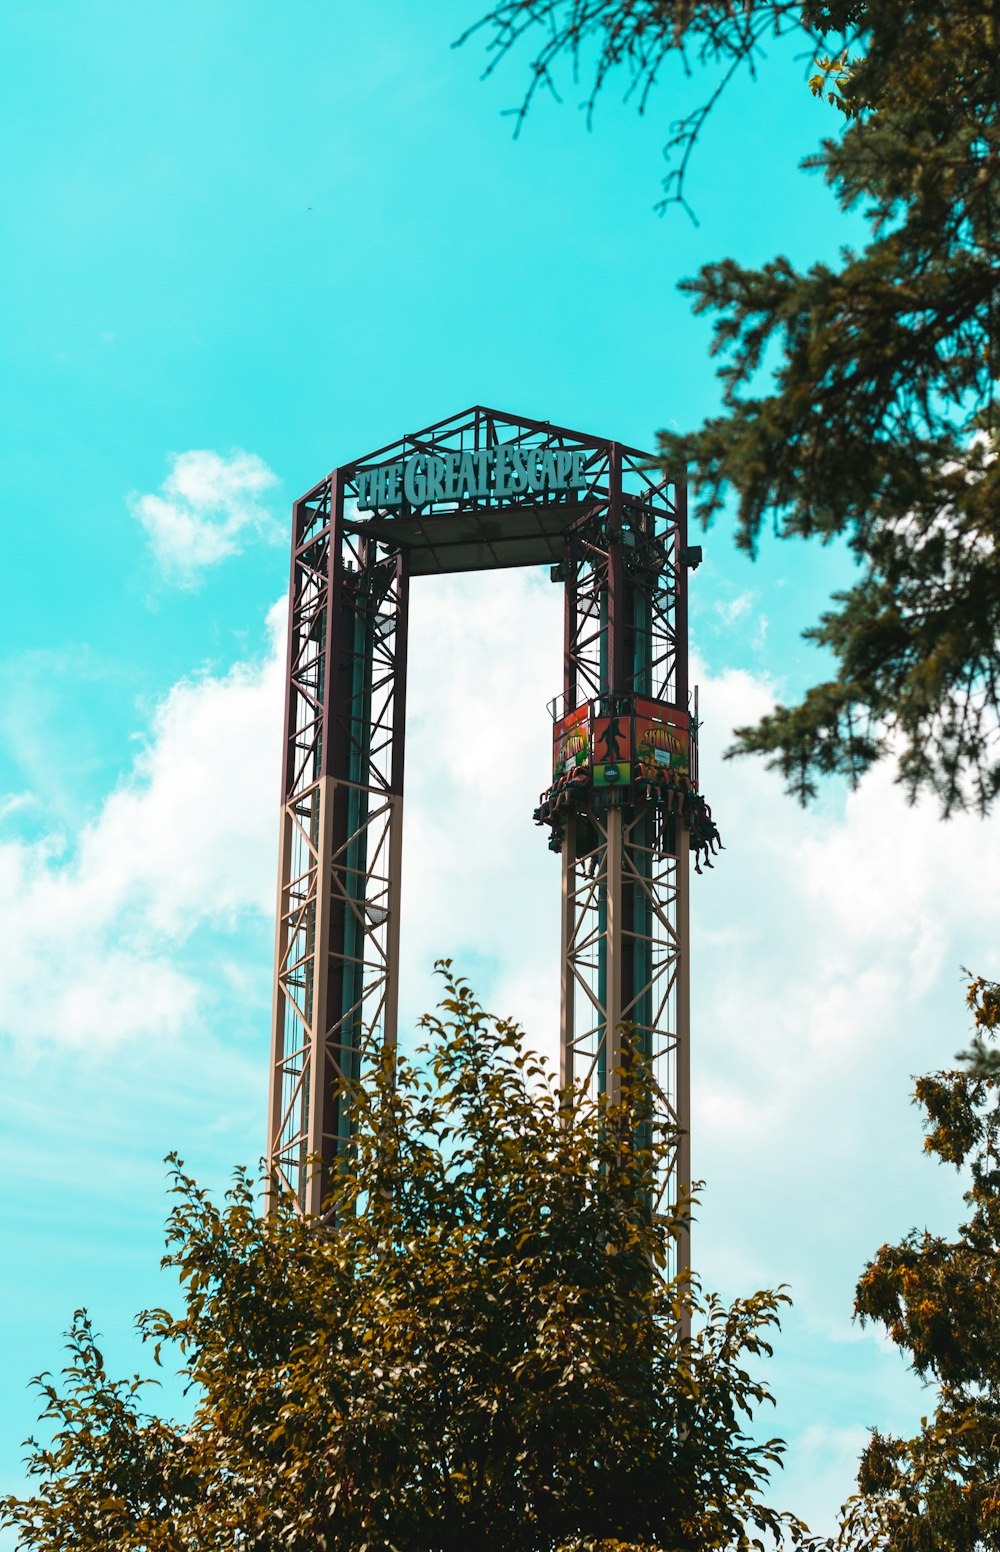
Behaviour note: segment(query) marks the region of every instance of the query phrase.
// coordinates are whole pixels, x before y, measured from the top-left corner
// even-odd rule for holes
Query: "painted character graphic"
[[[616,717],[609,720],[607,728],[603,735],[603,740],[605,748],[604,760],[608,763],[617,763],[622,759],[621,748],[621,743],[624,736],[620,726],[620,719]]]

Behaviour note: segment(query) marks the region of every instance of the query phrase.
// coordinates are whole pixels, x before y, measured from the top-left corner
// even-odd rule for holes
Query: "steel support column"
[[[592,776],[562,820],[561,1021],[561,1079],[616,1098],[630,1047],[651,1062],[656,1111],[649,1121],[672,1140],[657,1196],[664,1207],[690,1190],[688,831],[669,795],[655,801],[631,779],[620,787],[600,786],[600,759],[591,749]],[[687,713],[686,514],[683,489],[656,484],[613,444],[609,445],[602,496],[568,536],[563,570],[566,584],[563,715],[589,703],[597,715],[624,711],[643,695]],[[689,1244],[678,1246],[678,1265],[689,1265]]]
[[[345,526],[343,484],[338,472],[297,506],[290,607],[285,762],[281,830],[268,1151],[271,1190],[290,1193],[305,1213],[319,1214],[337,1161],[351,1145],[351,1086],[364,1080],[364,1060],[395,1044],[397,1031],[403,756],[409,569],[404,555]]]

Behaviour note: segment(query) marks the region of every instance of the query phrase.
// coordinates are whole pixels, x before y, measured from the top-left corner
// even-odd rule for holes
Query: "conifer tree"
[[[714,73],[711,97],[675,129],[666,198],[686,202],[685,178],[705,115],[736,71],[766,69],[760,48],[772,35],[798,31],[815,59],[810,86],[833,104],[838,129],[805,164],[822,172],[843,208],[863,211],[871,235],[862,248],[802,271],[780,254],[758,269],[720,258],[683,285],[698,312],[712,317],[723,395],[721,412],[690,433],[660,435],[664,465],[688,464],[703,521],[733,508],[738,543],[752,553],[765,522],[785,536],[848,541],[858,566],[856,579],[805,634],[832,653],[835,670],[794,705],[779,707],[754,727],[738,729],[734,752],[764,752],[803,802],[815,794],[818,776],[836,772],[855,780],[878,759],[890,758],[910,793],[933,790],[947,813],[969,804],[985,812],[1000,790],[1000,467],[996,464],[1000,205],[1000,13],[995,0],[525,0],[503,0],[483,19],[494,65],[524,37],[539,39],[524,107],[567,55],[579,71],[593,67],[590,104],[616,70],[624,70],[643,105],[671,57],[698,60]]]

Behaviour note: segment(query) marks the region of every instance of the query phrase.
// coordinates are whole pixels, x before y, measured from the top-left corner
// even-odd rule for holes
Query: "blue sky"
[[[777,48],[758,82],[738,84],[707,127],[689,185],[698,220],[654,214],[669,123],[698,100],[704,84],[668,73],[642,119],[610,88],[588,133],[569,79],[562,104],[541,98],[517,141],[509,117],[528,77],[516,59],[482,83],[482,44],[450,45],[478,11],[472,0],[339,6],[330,1],[35,4],[8,0],[0,25],[2,193],[11,234],[0,257],[5,607],[0,622],[0,1032],[7,1078],[0,1092],[7,1274],[1,1293],[0,1481],[13,1487],[35,1409],[25,1381],[58,1361],[60,1337],[76,1304],[90,1306],[112,1364],[139,1363],[130,1318],[171,1293],[158,1269],[168,1149],[212,1184],[263,1147],[277,815],[281,617],[290,500],[335,465],[477,401],[652,446],[659,426],[690,427],[718,403],[708,333],[675,286],[710,258],[829,257],[861,230],[797,164],[834,123],[808,95],[794,48]],[[959,965],[991,971],[996,840],[973,819],[940,827],[931,809],[908,810],[885,772],[801,815],[760,766],[719,762],[731,727],[808,682],[816,657],[797,637],[847,570],[842,554],[766,543],[751,565],[719,525],[695,579],[692,625],[705,728],[705,779],[728,849],[714,873],[695,883],[695,1170],[709,1182],[695,1244],[706,1281],[729,1295],[785,1280],[796,1298],[771,1371],[790,1465],[774,1496],[824,1526],[846,1492],[867,1425],[908,1427],[928,1404],[893,1352],[850,1323],[851,1289],[866,1257],[914,1223],[954,1221],[958,1184],[922,1158],[908,1075],[947,1060],[965,1039]],[[447,952],[551,1051],[557,991],[558,870],[529,818],[549,759],[545,702],[559,686],[559,599],[542,574],[425,581],[414,596],[402,1002],[410,1023],[433,996],[430,961]],[[476,728],[504,726],[510,755],[500,770],[477,754]]]

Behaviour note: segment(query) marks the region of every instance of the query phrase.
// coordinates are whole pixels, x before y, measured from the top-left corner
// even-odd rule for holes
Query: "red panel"
[[[553,732],[553,782],[561,776],[589,763],[590,756],[589,737],[589,707],[585,704],[554,723]]]
[[[669,771],[673,778],[690,778],[690,724],[688,714],[672,705],[637,696],[635,706],[635,738],[636,758],[645,776],[654,777]]]

